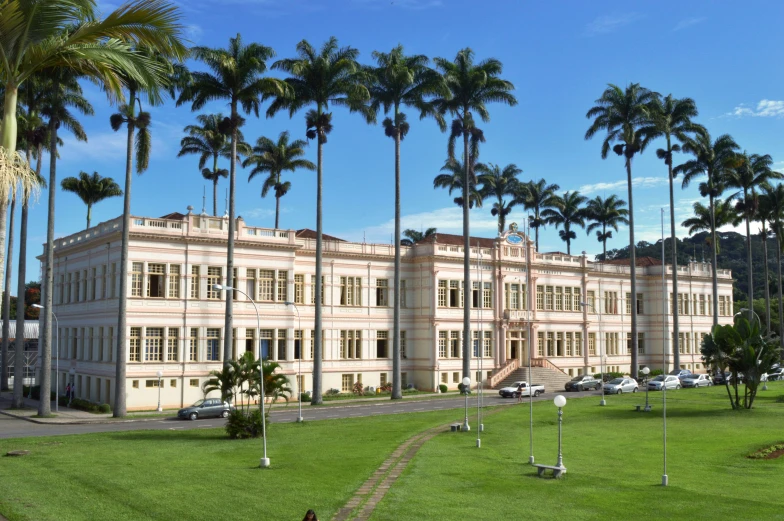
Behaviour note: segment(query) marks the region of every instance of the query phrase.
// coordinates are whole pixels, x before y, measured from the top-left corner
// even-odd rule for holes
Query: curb
[[[41,419],[13,414],[1,409],[0,414],[37,424],[46,425],[80,425],[103,424],[114,424],[153,421],[160,421],[160,418],[121,419],[117,420],[100,419],[92,420],[73,420],[59,421],[55,420]]]

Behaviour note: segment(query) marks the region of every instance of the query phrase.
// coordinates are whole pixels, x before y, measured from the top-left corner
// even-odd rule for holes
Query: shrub
[[[461,383],[458,384],[458,388],[459,390],[461,395],[468,394],[470,395],[471,393],[470,385],[468,388],[464,388],[464,385]]]
[[[598,373],[593,375],[595,379],[599,380],[603,378],[602,382],[609,382],[610,380],[624,376],[624,373],[618,372],[608,372],[604,373]]]
[[[331,388],[326,391],[325,395],[330,396],[336,396],[340,394],[340,392],[339,390],[334,388]]]
[[[69,398],[63,395],[61,395],[58,400],[59,405],[62,406],[68,406]]]
[[[364,387],[362,383],[363,382],[356,382],[353,386],[353,387],[352,391],[354,395],[363,396],[364,394]]]
[[[107,403],[103,403],[99,405],[98,410],[101,413],[111,413],[112,411],[111,406]]]
[[[300,398],[302,402],[311,402],[311,396],[309,392],[304,392],[300,394]]]
[[[233,439],[239,439],[256,438],[262,436],[262,427],[261,414],[259,409],[252,409],[247,415],[242,409],[232,409],[229,415],[226,426],[226,431],[229,437]],[[269,420],[269,412],[264,416]],[[268,420],[265,428],[269,428]]]
[[[388,382],[384,384],[379,386],[378,389],[383,392],[391,392],[392,390],[392,383],[390,382]]]
[[[440,384],[439,387],[440,392],[442,393],[446,393],[448,390],[448,386],[445,384]]]
[[[659,375],[661,375],[665,372],[661,369],[654,369],[653,371],[652,369],[649,375],[649,378],[652,378]]]
[[[75,398],[70,402],[70,407],[76,409],[83,410],[89,412],[99,412],[99,406],[96,404],[83,399]]]

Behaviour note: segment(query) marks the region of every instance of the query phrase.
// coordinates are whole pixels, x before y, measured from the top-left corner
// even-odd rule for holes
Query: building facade
[[[54,252],[54,308],[59,320],[60,386],[73,379],[78,397],[111,404],[114,397],[115,349],[120,277],[128,278],[127,329],[127,409],[155,408],[160,391],[163,407],[178,407],[203,397],[201,384],[222,365],[226,297],[234,301],[232,357],[251,350],[279,363],[295,390],[311,390],[315,307],[315,233],[310,230],[277,230],[247,226],[240,216],[237,221],[234,274],[226,274],[227,218],[175,213],[158,219],[133,216],[130,229],[129,273],[120,273],[121,217],[57,240]],[[392,296],[401,293],[401,366],[403,384],[432,390],[442,383],[454,389],[462,378],[463,301],[468,298],[471,309],[471,378],[492,386],[513,369],[528,363],[573,375],[599,372],[605,354],[605,371],[629,372],[631,341],[630,325],[631,307],[628,261],[596,263],[584,256],[536,252],[533,243],[515,229],[496,239],[471,238],[471,289],[463,287],[463,237],[441,233],[402,249],[401,287],[393,287],[393,245],[354,243],[324,234],[323,263],[323,390],[350,391],[356,381],[373,388],[392,380]],[[673,304],[680,310],[680,366],[700,372],[699,343],[713,323],[710,265],[696,262],[678,268],[680,295],[671,295],[671,267],[651,258],[641,258],[637,266],[639,364],[658,368],[672,363],[664,341]],[[722,324],[732,321],[732,279],[729,270],[719,270],[719,313]],[[213,284],[228,284],[255,298],[262,326],[257,332],[255,307],[243,293],[213,290]]]

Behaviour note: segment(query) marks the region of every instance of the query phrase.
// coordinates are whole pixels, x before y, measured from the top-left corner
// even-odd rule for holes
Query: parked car
[[[653,391],[659,391],[666,387],[667,390],[674,389],[680,389],[681,385],[680,381],[678,377],[674,375],[659,375],[652,380],[648,382],[648,390]]]
[[[716,385],[724,385],[730,380],[731,374],[730,372],[716,372],[713,376],[713,383]]]
[[[536,397],[545,392],[545,388],[543,385],[535,384],[528,385],[528,383],[524,381],[513,382],[511,386],[500,389],[498,394],[503,398],[508,398],[510,397],[517,398],[521,396],[529,396],[533,391],[533,396]]]
[[[686,377],[692,374],[690,370],[686,369],[673,369],[667,374],[672,375],[677,377],[681,380]]]
[[[771,381],[784,380],[784,369],[780,368],[774,369],[767,373],[768,379],[768,381]]]
[[[681,379],[681,383],[684,388],[691,387],[695,388],[698,387],[708,387],[714,385],[709,375],[705,374],[691,374]]]
[[[578,375],[564,385],[567,392],[576,391],[582,391],[591,389],[600,391],[602,383],[600,381],[589,375]]]
[[[604,392],[608,394],[621,394],[625,392],[630,392],[634,393],[638,391],[638,383],[632,378],[615,378],[604,385]]]
[[[224,402],[220,399],[201,399],[190,406],[179,410],[177,416],[184,419],[195,420],[200,418],[215,417],[228,417],[231,410],[231,406],[228,402]]]

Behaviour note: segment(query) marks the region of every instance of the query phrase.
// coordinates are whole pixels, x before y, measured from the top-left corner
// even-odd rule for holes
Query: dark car
[[[591,389],[596,390],[601,390],[602,384],[600,381],[589,375],[578,375],[565,384],[565,390],[569,392],[572,391],[582,391]]]
[[[690,370],[686,369],[673,369],[667,374],[671,375],[676,376],[681,380],[682,380],[693,373]]]
[[[186,418],[190,420],[197,420],[198,418],[217,417],[228,417],[231,407],[227,402],[224,402],[220,399],[201,399],[190,406],[179,410],[177,414],[178,418]]]
[[[728,380],[732,377],[730,372],[716,372],[713,376],[713,383],[716,385],[725,385]]]

